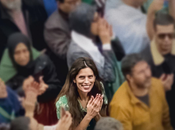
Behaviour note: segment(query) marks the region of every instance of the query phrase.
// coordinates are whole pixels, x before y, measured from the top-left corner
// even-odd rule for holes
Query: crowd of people
[[[175,0],[0,0],[0,130],[175,130],[175,107],[174,103],[175,95],[175,11]]]

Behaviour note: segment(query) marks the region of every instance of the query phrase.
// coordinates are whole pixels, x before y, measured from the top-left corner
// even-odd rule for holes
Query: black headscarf
[[[7,44],[8,42],[8,47],[9,55],[15,68],[17,69],[18,73],[19,73],[25,76],[25,75],[28,76],[29,76],[32,71],[33,73],[34,66],[35,64],[34,63],[32,54],[31,49],[31,43],[28,37],[24,35],[21,33],[15,33],[11,35],[8,39]],[[30,55],[30,59],[29,63],[25,66],[21,66],[16,63],[14,59],[14,54],[16,46],[20,43],[21,43],[25,44],[29,51]]]

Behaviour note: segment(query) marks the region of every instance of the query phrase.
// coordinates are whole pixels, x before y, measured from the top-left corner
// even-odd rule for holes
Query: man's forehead
[[[174,32],[174,26],[175,28],[174,24],[169,24],[171,25],[156,25],[156,29],[158,33],[167,33]]]

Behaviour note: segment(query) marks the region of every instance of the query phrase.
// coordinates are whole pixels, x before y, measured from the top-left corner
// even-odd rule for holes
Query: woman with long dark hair
[[[78,58],[73,64],[68,74],[65,84],[62,89],[56,100],[57,116],[59,120],[60,118],[60,108],[63,107],[71,113],[73,120],[72,127],[70,128],[75,129],[86,129],[88,126],[88,129],[92,129],[95,125],[95,121],[94,119],[98,120],[100,118],[100,114],[99,113],[101,109],[103,104],[106,104],[106,98],[103,103],[103,99],[104,93],[103,85],[99,76],[98,71],[93,61],[89,58]]]

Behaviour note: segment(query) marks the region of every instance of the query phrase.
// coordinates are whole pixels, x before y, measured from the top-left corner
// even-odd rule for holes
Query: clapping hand
[[[165,91],[167,91],[171,90],[172,85],[174,81],[174,74],[168,74],[170,75],[162,74],[160,78],[160,80],[161,80],[164,87]]]
[[[98,115],[102,107],[103,103],[103,95],[99,94],[97,94],[95,98],[92,96],[87,105],[87,114],[91,119]]]
[[[56,130],[69,130],[70,127],[72,123],[72,119],[71,114],[67,111],[63,110],[65,109],[61,107],[61,117],[57,125]]]

